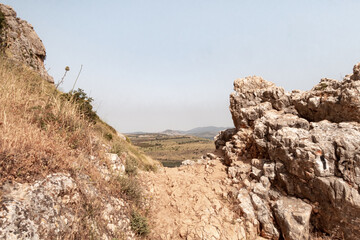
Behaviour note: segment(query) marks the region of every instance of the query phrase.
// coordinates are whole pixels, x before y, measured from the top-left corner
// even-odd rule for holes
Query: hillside
[[[216,135],[221,131],[222,131],[228,128],[224,127],[219,127],[210,126],[206,127],[199,127],[191,129],[186,131],[178,130],[174,130],[168,129],[161,132],[156,133],[136,132],[128,133],[129,135],[152,134],[162,134],[171,136],[184,135],[193,136],[201,138],[205,138],[211,140],[213,140]]]
[[[137,220],[146,221],[141,205],[142,203],[141,190],[137,183],[136,174],[138,169],[156,170],[158,163],[140,152],[137,148],[126,141],[110,126],[101,120],[92,109],[91,101],[82,90],[66,93],[60,92],[42,69],[45,56],[45,49],[38,55],[26,55],[18,56],[13,45],[20,44],[23,53],[37,51],[43,47],[37,36],[28,23],[16,17],[16,13],[9,7],[0,4],[2,25],[1,32],[3,50],[0,59],[0,179],[1,190],[0,195],[1,204],[0,213],[1,217],[0,232],[0,239],[83,239],[114,238],[134,239],[136,234],[144,234],[136,226]],[[22,35],[22,42],[13,43],[11,31]],[[11,50],[6,46],[12,46]]]

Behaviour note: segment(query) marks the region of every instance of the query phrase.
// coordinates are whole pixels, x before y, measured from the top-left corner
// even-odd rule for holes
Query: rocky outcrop
[[[241,174],[235,174],[236,181],[241,181],[247,188],[248,194],[258,196],[272,211],[267,213],[271,217],[264,222],[272,222],[275,228],[279,230],[285,239],[309,239],[309,229],[318,229],[332,236],[348,239],[359,239],[360,231],[360,152],[360,83],[359,71],[360,64],[354,66],[353,74],[340,81],[329,79],[322,79],[319,84],[309,91],[296,91],[288,92],[261,78],[256,76],[239,79],[234,82],[234,91],[230,96],[230,109],[234,122],[235,128],[221,132],[216,138],[215,144],[217,148],[223,151],[226,163],[236,172],[240,165],[248,164],[248,171]],[[259,221],[262,235],[276,240],[278,236],[275,231],[269,231],[269,227],[261,223],[259,214],[254,213]],[[263,186],[264,176],[271,186],[267,189]],[[252,209],[243,209],[244,217],[248,216]],[[256,210],[257,203],[252,196],[252,207]],[[239,199],[241,207],[243,196],[243,192]]]
[[[53,79],[47,72],[44,65],[44,61],[46,57],[46,51],[44,46],[41,40],[35,32],[33,27],[27,22],[18,18],[16,12],[9,6],[4,5],[0,3],[0,11],[3,15],[3,19],[1,23],[0,38],[0,48],[3,53],[8,57],[13,60],[23,63],[29,67],[37,71],[43,78],[49,82],[53,83],[55,81]]]
[[[129,207],[127,203],[120,198],[105,196],[98,190],[85,178],[81,181],[76,181],[69,174],[61,173],[48,175],[44,180],[39,180],[32,184],[7,184],[1,187],[2,199],[2,205],[0,209],[0,239],[7,239],[83,239],[87,236],[101,236],[101,239],[112,239],[117,236],[121,232],[124,239],[134,239],[135,235],[131,230],[130,223],[128,216]],[[92,232],[84,232],[82,228],[85,225],[91,226]]]

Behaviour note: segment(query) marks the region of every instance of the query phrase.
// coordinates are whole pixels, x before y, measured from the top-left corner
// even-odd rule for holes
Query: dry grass
[[[152,170],[156,169],[157,162],[144,155],[135,147],[117,135],[116,130],[100,119],[91,122],[81,112],[77,104],[63,98],[61,92],[55,89],[54,85],[46,82],[35,72],[15,63],[0,57],[0,186],[6,181],[27,182],[33,182],[55,172],[67,172],[71,174],[77,183],[80,189],[85,189],[84,185],[90,184],[98,190],[101,197],[114,196],[129,200],[131,204],[140,205],[141,198],[140,185],[130,181],[135,177],[128,177],[129,181],[120,181],[114,176],[109,182],[104,179],[90,156],[94,156],[101,166],[105,164],[111,169],[104,153],[112,151],[122,157],[127,156],[125,161],[133,163],[134,167],[146,170]],[[79,220],[79,232],[69,233],[69,239],[90,239],[93,233],[91,222],[95,222],[101,229],[103,224],[99,215],[100,209],[95,203],[100,199],[88,199],[84,195],[79,206],[75,206]],[[88,176],[89,182],[84,183],[80,176]],[[95,213],[92,209],[98,209]]]
[[[35,73],[11,62],[1,59],[0,69],[0,166],[1,182],[8,180],[25,181],[30,181],[40,176],[44,176],[52,172],[68,170],[80,153],[89,153],[91,150],[91,146],[89,134],[91,127],[89,123],[80,115],[75,106],[67,102],[62,101],[59,92],[55,90],[53,86],[43,80]]]
[[[19,182],[28,182],[45,176],[50,173],[65,171],[71,172],[85,170],[96,178],[98,174],[87,160],[89,155],[102,156],[101,146],[105,144],[110,146],[115,145],[122,145],[122,149],[117,153],[126,152],[137,160],[140,166],[152,165],[157,163],[141,154],[132,146],[118,137],[115,130],[110,126],[99,119],[95,124],[88,121],[81,113],[75,104],[62,98],[61,93],[55,89],[54,85],[46,82],[36,73],[3,58],[0,58],[0,177],[0,184],[8,180],[15,180]],[[113,139],[104,138],[105,133],[112,133]]]

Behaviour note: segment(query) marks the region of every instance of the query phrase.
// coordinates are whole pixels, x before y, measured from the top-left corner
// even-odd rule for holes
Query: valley
[[[170,135],[155,133],[146,133],[142,134],[132,134],[126,135],[136,147],[137,146],[147,155],[151,157],[156,160],[160,161],[165,167],[176,167],[181,165],[181,162],[188,159],[193,160],[199,159],[199,157],[205,154],[214,150],[214,145],[213,140],[206,139],[188,135]]]

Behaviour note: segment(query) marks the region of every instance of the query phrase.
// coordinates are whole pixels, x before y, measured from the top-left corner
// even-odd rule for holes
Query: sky
[[[340,79],[351,72],[354,64],[360,61],[360,34],[358,21],[360,1],[352,0],[298,0],[268,1],[252,0],[246,1],[236,0],[108,0],[104,1],[84,0],[9,0],[0,2],[12,6],[21,18],[31,23],[47,49],[46,67],[57,83],[61,78],[67,65],[70,69],[61,88],[64,92],[71,90],[81,65],[84,65],[76,88],[81,88],[93,98],[95,109],[102,118],[122,133],[138,131],[155,132],[167,129],[186,130],[197,127],[208,126],[218,126],[229,127],[233,126],[229,109],[229,96],[233,89],[233,80],[255,74],[290,91],[294,89],[309,90],[324,77]]]

